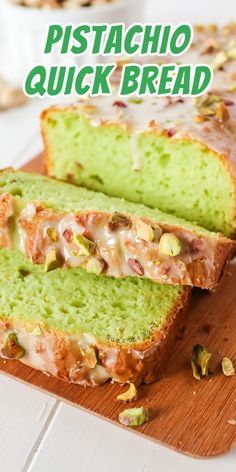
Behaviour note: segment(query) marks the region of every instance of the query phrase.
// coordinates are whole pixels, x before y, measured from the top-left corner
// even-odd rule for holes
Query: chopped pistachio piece
[[[49,250],[46,254],[45,267],[45,272],[49,272],[58,268],[61,266],[61,262],[60,257],[58,250],[54,248],[54,249]]]
[[[91,105],[88,104],[84,105],[84,107],[85,112],[87,112],[89,114],[93,114],[95,113],[97,109],[95,105]]]
[[[132,383],[131,383],[128,390],[122,394],[121,394],[117,396],[117,400],[124,402],[131,402],[137,399],[137,390],[134,384]]]
[[[194,103],[197,108],[209,108],[213,105],[215,104],[223,101],[223,99],[221,96],[217,95],[212,95],[206,94],[208,95],[204,96],[197,97],[194,99]]]
[[[230,46],[227,52],[227,55],[229,59],[234,60],[236,59],[236,40],[232,40],[230,44]]]
[[[119,422],[122,424],[126,426],[133,427],[139,426],[143,424],[149,420],[149,416],[148,411],[143,407],[139,407],[141,408],[135,408],[127,409],[123,411],[119,414]]]
[[[87,238],[80,234],[76,234],[73,236],[73,240],[75,244],[79,247],[79,250],[78,255],[81,256],[88,256],[92,254],[94,250],[95,246],[95,243]]]
[[[228,86],[227,91],[232,92],[236,92],[236,85],[233,85],[229,87]]]
[[[225,356],[222,360],[222,370],[224,375],[227,376],[233,376],[235,374],[235,370],[232,362],[230,358],[226,357]]]
[[[217,69],[223,65],[228,61],[228,55],[223,51],[221,51],[216,54],[216,55],[212,65],[213,69]]]
[[[216,32],[218,28],[216,24],[210,24],[206,25],[206,30],[210,32],[214,33]]]
[[[86,266],[86,270],[91,273],[93,273],[97,275],[101,274],[102,270],[103,272],[104,265],[104,261],[99,260],[95,258],[91,258],[87,263]]]
[[[194,122],[198,123],[202,123],[206,121],[206,117],[202,115],[196,115],[194,118]]]
[[[134,97],[132,97],[128,99],[129,102],[133,104],[140,104],[144,101],[142,99],[137,97],[138,98]]]
[[[42,332],[39,326],[35,327],[31,333],[33,336],[39,336],[43,333]]]
[[[200,24],[195,24],[195,28],[196,32],[200,33],[204,31],[205,27],[204,25]]]
[[[1,351],[3,355],[4,356],[10,359],[18,359],[22,358],[25,354],[25,349],[21,346],[15,333],[11,333],[7,335],[6,339]]]
[[[58,239],[58,234],[55,228],[50,227],[48,228],[47,228],[46,232],[48,237],[53,241],[56,242]]]
[[[218,119],[222,121],[227,121],[225,120],[229,119],[229,112],[227,107],[223,102],[216,104],[216,115]]]
[[[130,219],[125,215],[122,214],[118,212],[114,212],[114,214],[112,214],[108,221],[108,229],[111,231],[115,231],[120,228],[129,228],[131,225],[132,224]]]
[[[219,95],[208,95],[203,97],[198,97],[194,99],[194,103],[200,114],[204,116],[212,115],[216,114],[214,108],[211,106],[224,101],[222,97]]]
[[[236,58],[236,45],[235,47],[229,50],[227,54],[229,58],[230,59],[235,60]]]
[[[179,255],[181,251],[181,242],[174,234],[166,233],[161,236],[159,243],[159,251],[161,255],[172,257]]]
[[[140,239],[151,242],[152,241],[154,240],[154,231],[151,225],[151,224],[145,222],[144,220],[140,219],[139,219],[136,226],[137,228],[137,235]]]
[[[118,114],[118,118],[121,119],[123,119],[125,115],[123,111],[119,110]]]
[[[191,363],[193,374],[194,377],[198,380],[199,380],[204,377],[208,377],[208,371],[209,363],[211,356],[211,355],[204,346],[198,344],[193,347],[191,362]]]
[[[97,358],[95,349],[93,347],[89,347],[87,351],[85,351],[84,355],[85,363],[88,368],[93,369],[97,364]]]
[[[209,116],[214,116],[215,114],[215,110],[213,110],[213,109],[209,107],[209,108],[206,107],[202,107],[198,109],[199,113],[204,116],[208,117]]]

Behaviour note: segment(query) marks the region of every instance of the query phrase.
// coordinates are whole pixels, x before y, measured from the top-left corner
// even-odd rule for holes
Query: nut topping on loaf
[[[35,202],[27,193],[27,179],[37,182],[38,177],[28,174],[12,172],[14,182],[18,175],[25,180],[22,197],[9,194],[3,194],[1,200],[4,214],[9,218],[3,222],[1,247],[14,247],[21,250],[34,264],[44,264],[46,272],[61,267],[82,267],[89,272],[117,277],[136,276],[148,278],[160,283],[178,284],[211,288],[217,285],[225,263],[232,253],[234,245],[230,240],[196,227],[191,229],[185,228],[181,220],[176,219],[175,223],[163,223],[162,217],[151,210],[150,219],[138,214],[144,209],[132,204],[122,202],[123,207],[132,208],[133,212],[118,211],[121,203],[118,199],[113,199],[103,196],[104,202],[111,200],[114,211],[107,211],[107,207],[97,211],[92,209],[96,202],[97,194],[65,184],[53,181],[44,177],[40,177],[42,200]],[[76,203],[74,210],[69,212],[50,207],[46,201],[49,196],[47,188],[53,194],[56,202],[62,188],[66,191],[70,199],[70,192],[78,192],[78,199],[87,197],[88,202],[84,209],[76,212]],[[12,173],[2,172],[2,178],[9,178]]]

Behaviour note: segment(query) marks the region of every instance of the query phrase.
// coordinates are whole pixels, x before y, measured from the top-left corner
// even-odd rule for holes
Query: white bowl
[[[3,30],[4,48],[5,64],[4,62],[5,76],[16,85],[22,85],[27,72],[28,72],[36,65],[66,64],[67,65],[77,64],[81,65],[85,63],[99,62],[99,58],[86,55],[74,56],[72,54],[58,55],[55,47],[55,52],[45,56],[43,53],[48,25],[53,24],[71,24],[76,25],[86,23],[118,23],[122,22],[128,25],[137,21],[142,22],[145,2],[142,0],[117,0],[114,2],[95,7],[79,8],[73,10],[63,9],[36,9],[19,6],[12,4],[7,0],[0,0],[0,17],[3,22],[2,26]]]

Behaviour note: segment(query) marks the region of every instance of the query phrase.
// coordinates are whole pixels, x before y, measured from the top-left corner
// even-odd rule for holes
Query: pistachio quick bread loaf
[[[183,326],[183,313],[188,300],[189,288],[156,284],[149,280],[141,280],[137,278],[115,279],[89,274],[79,268],[74,268],[68,271],[56,270],[45,274],[42,266],[34,265],[20,252],[0,248],[0,355],[6,359],[17,359],[32,367],[65,380],[87,386],[100,384],[110,379],[123,383],[131,381],[136,384],[154,381],[165,367],[179,329]]]
[[[82,267],[89,272],[117,277],[134,276],[152,279],[160,283],[178,284],[211,288],[218,284],[225,263],[232,253],[235,245],[232,241],[218,234],[207,231],[175,217],[147,207],[116,198],[113,198],[40,175],[7,169],[0,173],[0,247],[20,249],[33,263],[45,265],[45,270],[50,271],[58,267]]]
[[[203,96],[194,99],[187,97],[157,97],[153,96],[124,98],[116,94],[106,97],[94,97],[63,108],[51,108],[42,113],[42,129],[46,151],[45,163],[48,174],[59,179],[68,180],[91,189],[159,209],[172,213],[199,224],[211,230],[223,232],[226,236],[236,236],[236,60],[236,24],[231,24],[219,30],[215,25],[196,28],[193,43],[188,52],[178,58],[178,62],[189,64],[200,63],[210,63],[214,70],[214,77],[209,91]],[[174,62],[172,58],[158,56],[158,63]],[[150,62],[155,60],[152,55]]]

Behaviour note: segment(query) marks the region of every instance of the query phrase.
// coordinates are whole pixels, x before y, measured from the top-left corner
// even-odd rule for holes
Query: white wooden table
[[[18,472],[22,471],[45,472],[89,472],[95,470],[99,472],[156,472],[160,470],[164,472],[174,471],[179,472],[198,472],[200,467],[202,472],[235,471],[236,457],[236,449],[223,457],[201,461],[183,456],[106,422],[54,399],[49,396],[6,377],[0,374],[0,472]],[[40,109],[46,106],[46,101],[32,101],[28,105],[22,108],[0,114],[0,168],[8,165],[19,166],[42,150],[38,117]],[[208,19],[212,8],[212,16],[208,21],[229,20],[234,11],[235,0],[225,0],[221,2],[217,0],[199,0],[194,7],[193,2],[177,2],[177,0],[168,0],[161,2],[162,10],[155,9],[158,0],[150,0],[150,12],[152,6],[152,20],[180,20],[199,21]],[[187,7],[173,14],[173,9],[177,3]],[[155,19],[153,15],[154,9],[156,13]],[[205,10],[200,9],[206,4]]]

